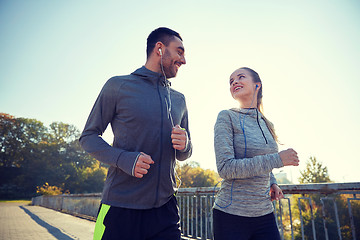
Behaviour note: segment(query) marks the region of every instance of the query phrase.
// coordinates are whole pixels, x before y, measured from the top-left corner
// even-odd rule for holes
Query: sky
[[[176,78],[171,79],[172,87],[185,95],[189,113],[189,127],[194,148],[192,157],[188,161],[197,161],[202,168],[216,170],[213,142],[213,129],[218,114],[221,110],[240,106],[229,94],[229,76],[237,68],[247,66],[258,72],[263,82],[264,110],[266,117],[273,122],[281,143],[279,150],[294,148],[298,153],[301,164],[297,167],[286,167],[274,170],[275,174],[281,170],[296,184],[310,157],[315,157],[327,167],[331,179],[336,182],[360,182],[359,138],[360,134],[360,78],[358,72],[360,65],[360,2],[356,0],[278,1],[255,0],[251,1],[236,0],[208,1],[138,1],[32,0],[0,0],[0,111],[19,117],[38,119],[47,126],[54,121],[74,124],[81,132],[95,100],[105,82],[112,76],[129,74],[146,63],[146,39],[150,32],[160,26],[168,27],[180,33],[183,39],[187,64],[181,67]],[[111,128],[104,133],[105,141],[112,142]]]

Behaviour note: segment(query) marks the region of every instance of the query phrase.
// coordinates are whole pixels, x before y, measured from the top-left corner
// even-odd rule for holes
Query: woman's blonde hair
[[[263,87],[262,86],[262,82],[260,78],[258,73],[252,69],[247,67],[243,67],[239,69],[244,69],[250,72],[251,75],[254,83],[261,83],[261,86],[258,92],[257,99],[257,108],[261,113],[266,124],[269,130],[275,141],[279,143],[278,137],[277,137],[273,123],[268,120],[265,116],[263,112],[263,108],[262,97],[263,97],[262,92]]]

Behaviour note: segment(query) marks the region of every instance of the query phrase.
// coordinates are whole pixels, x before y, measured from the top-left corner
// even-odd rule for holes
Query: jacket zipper
[[[258,114],[258,110],[256,108],[257,117],[256,117],[258,125],[265,140],[265,143],[268,144],[267,138],[266,138],[264,133],[261,127],[259,120]]]
[[[161,167],[163,147],[163,104],[159,87],[159,80],[157,83],[157,89],[160,103],[161,113],[161,118],[160,135],[160,156],[158,170],[158,174],[156,190],[156,194],[154,206],[156,206],[156,205],[158,201],[159,190],[161,171]]]

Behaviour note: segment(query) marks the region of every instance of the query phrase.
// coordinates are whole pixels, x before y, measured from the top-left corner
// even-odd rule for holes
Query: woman
[[[277,186],[276,181],[272,173],[272,169],[287,166],[298,166],[299,162],[297,154],[292,148],[278,152],[277,139],[273,126],[262,113],[262,85],[260,77],[254,70],[245,67],[235,70],[230,77],[230,91],[233,98],[239,102],[241,108],[220,111],[215,126],[214,140],[217,168],[220,176],[224,179],[214,204],[213,217],[214,236],[215,240],[237,240],[248,239],[255,240],[280,239],[279,233],[273,212],[272,200],[283,198],[282,190]]]

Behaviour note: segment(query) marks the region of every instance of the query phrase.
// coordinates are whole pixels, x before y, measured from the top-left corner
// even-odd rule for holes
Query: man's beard
[[[168,79],[175,77],[177,73],[177,72],[173,70],[175,69],[170,66],[174,66],[174,64],[170,64],[172,65],[168,65],[166,68],[164,65],[164,70],[165,74]]]
[[[174,62],[171,58],[170,54],[165,50],[165,53],[163,59],[163,68],[167,79],[175,77],[177,73]]]

